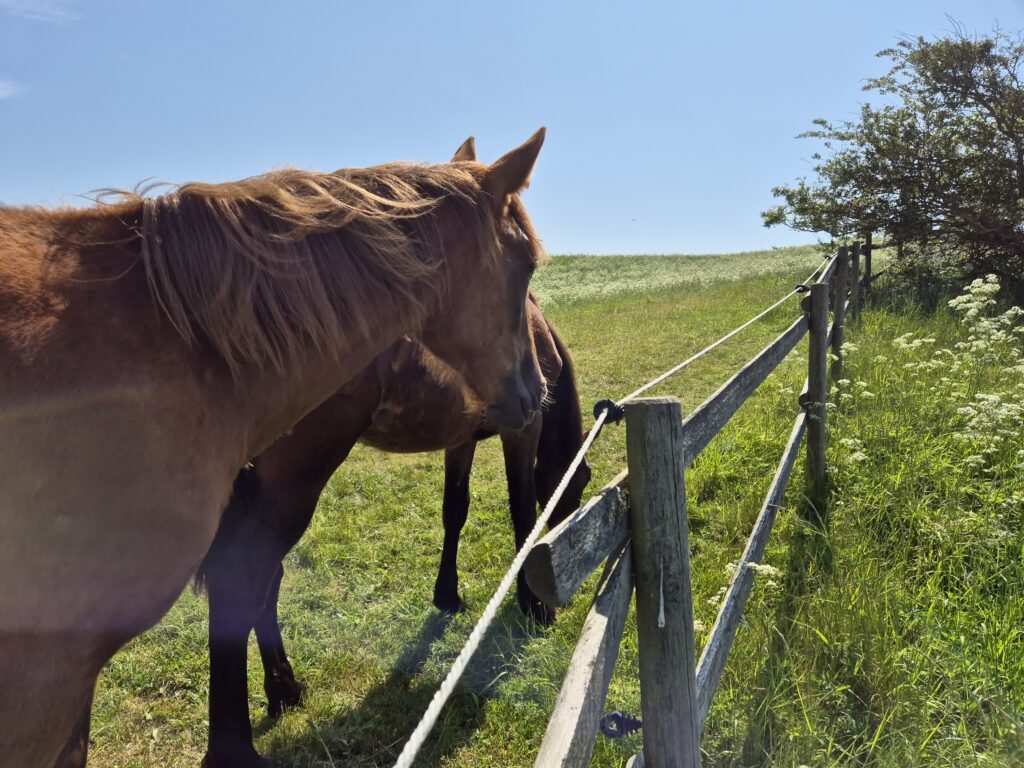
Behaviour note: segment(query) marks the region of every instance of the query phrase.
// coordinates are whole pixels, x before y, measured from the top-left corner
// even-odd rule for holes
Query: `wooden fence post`
[[[681,403],[677,398],[641,398],[625,405],[626,435],[639,652],[644,764],[653,768],[700,768],[698,711],[695,682],[695,650],[684,473]]]
[[[805,307],[809,312],[809,352],[808,385],[805,406],[808,414],[806,468],[807,497],[820,519],[824,520],[827,495],[826,459],[826,439],[827,370],[828,284],[818,282],[811,286],[810,295],[805,301]]]
[[[851,321],[855,322],[859,321],[860,311],[861,269],[860,254],[861,256],[861,243],[855,242],[852,246],[851,254],[850,297],[850,306],[848,311]]]
[[[850,268],[849,250],[847,246],[843,246],[838,249],[837,264],[832,281],[834,302],[831,346],[833,359],[831,367],[831,378],[833,382],[842,378],[843,361],[842,356],[842,347],[845,331],[847,294]]]
[[[872,283],[873,273],[872,266],[873,244],[873,232],[866,232],[863,251],[864,253],[864,278],[863,276],[864,285],[863,298],[865,302],[869,301],[872,290]]]

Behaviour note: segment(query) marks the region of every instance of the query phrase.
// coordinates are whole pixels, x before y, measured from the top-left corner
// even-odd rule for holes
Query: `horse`
[[[227,184],[190,183],[156,196],[129,193],[85,209],[0,208],[0,625],[0,761],[23,768],[52,768],[56,760],[85,760],[88,720],[99,669],[125,642],[150,627],[169,609],[210,547],[239,470],[403,336],[412,335],[460,374],[494,424],[522,429],[539,409],[544,387],[524,308],[530,276],[544,255],[518,194],[527,182],[544,139],[544,129],[491,165],[465,161],[437,165],[395,164],[325,173],[286,169]]]
[[[445,449],[445,487],[442,506],[444,544],[432,602],[441,610],[452,614],[465,606],[458,594],[457,547],[469,510],[469,477],[477,441],[500,433],[504,452],[516,549],[522,545],[534,524],[538,499],[546,503],[583,442],[583,428],[574,370],[568,351],[531,296],[528,305],[528,318],[541,370],[547,383],[548,399],[541,413],[523,430],[494,430],[460,376],[413,339],[403,339],[379,357],[367,370],[302,420],[241,472],[211,549],[197,572],[197,586],[208,591],[210,672],[209,739],[204,768],[268,766],[254,749],[248,708],[247,651],[249,633],[255,629],[264,672],[264,685],[271,717],[299,703],[305,686],[296,680],[286,654],[276,615],[284,557],[309,526],[321,491],[358,441],[388,452],[420,452]],[[591,472],[584,461],[551,518],[554,525],[577,507]],[[521,610],[544,624],[551,623],[551,613],[530,591],[520,573],[517,594]],[[470,138],[456,153],[454,160],[475,160],[475,145]]]

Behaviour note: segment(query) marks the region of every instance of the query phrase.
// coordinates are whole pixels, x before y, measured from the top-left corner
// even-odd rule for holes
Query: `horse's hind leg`
[[[307,687],[296,679],[285,651],[278,621],[277,607],[281,580],[283,576],[283,564],[279,566],[266,599],[264,608],[255,625],[255,630],[264,670],[264,688],[268,701],[268,715],[274,718],[279,717],[285,709],[299,705]]]
[[[536,522],[537,497],[534,479],[534,467],[536,460],[542,417],[538,417],[532,424],[523,431],[514,433],[506,432],[501,433],[511,514],[517,551],[522,547]],[[547,625],[553,621],[554,613],[534,595],[527,585],[524,574],[521,569],[517,577],[517,595],[520,609],[539,623]]]
[[[445,480],[442,507],[442,517],[444,529],[444,541],[438,575],[435,583],[433,604],[444,613],[453,614],[465,609],[465,605],[458,592],[457,552],[461,531],[467,519],[470,500],[469,495],[469,479],[477,442],[473,441],[445,451]]]

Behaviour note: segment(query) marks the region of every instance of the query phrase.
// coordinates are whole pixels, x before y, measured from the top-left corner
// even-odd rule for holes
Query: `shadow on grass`
[[[768,649],[767,657],[759,670],[753,689],[762,692],[762,696],[752,702],[748,718],[748,733],[741,752],[740,765],[752,767],[772,764],[776,744],[786,738],[785,731],[778,719],[777,699],[793,695],[792,687],[796,684],[787,659],[792,632],[796,624],[802,598],[813,590],[817,576],[826,578],[833,573],[833,550],[829,533],[829,516],[806,505],[798,513],[798,524],[789,544],[789,555],[783,581],[782,597],[778,606],[775,625],[776,631]]]
[[[419,678],[432,652],[433,647],[451,625],[451,617],[433,611],[393,666],[386,679],[371,689],[356,707],[340,711],[330,722],[308,720],[308,730],[293,737],[285,736],[275,742],[270,757],[283,766],[391,766],[430,702],[441,681],[431,676]],[[498,682],[513,669],[519,652],[536,632],[519,613],[513,602],[505,607],[485,635],[482,643],[445,707],[440,719],[421,750],[416,766],[434,766],[469,740],[482,723],[487,699],[492,696]]]

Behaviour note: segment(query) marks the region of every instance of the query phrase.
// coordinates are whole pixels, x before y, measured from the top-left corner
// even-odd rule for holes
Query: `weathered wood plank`
[[[796,419],[779,464],[732,581],[724,598],[715,622],[697,665],[696,682],[699,726],[702,731],[723,671],[755,579],[755,570],[748,565],[760,563],[768,541],[800,447],[807,423],[806,412],[801,412]]]
[[[809,285],[815,282],[827,282],[828,278],[823,276],[827,273],[830,275],[835,266],[835,257],[833,257],[824,263],[812,273],[804,285],[810,286]]]
[[[831,280],[834,273],[837,267],[838,260],[838,256],[833,256],[824,268],[818,277],[816,282],[828,284]]]
[[[625,543],[608,559],[594,603],[586,619],[559,694],[535,763],[535,768],[585,768],[589,766],[611,678],[614,668],[632,595],[632,567],[629,541]]]
[[[636,585],[636,612],[645,761],[659,768],[700,768],[699,732],[696,715],[694,636],[684,473],[683,433],[680,402],[674,398],[644,398],[625,404],[627,456],[629,472],[631,538]]]
[[[855,242],[852,246],[850,254],[851,262],[850,287],[850,297],[851,305],[848,311],[848,317],[851,322],[858,322],[861,308],[861,246],[859,242]]]
[[[807,331],[808,319],[804,316],[797,320],[768,346],[748,363],[685,419],[683,423],[683,453],[685,465],[689,465],[725,425],[743,403],[796,345]]]
[[[873,246],[873,232],[866,233],[863,251],[864,260],[863,291],[863,300],[868,301],[870,297],[871,287],[873,279],[872,268]]]
[[[872,284],[878,279],[887,273],[891,268],[891,266],[887,266],[879,270],[870,276],[865,278],[865,284]]]
[[[563,607],[595,569],[629,536],[629,523],[624,490],[624,483],[629,471],[623,471],[584,505],[534,545],[524,563],[524,570],[528,586],[538,598],[551,607]]]

